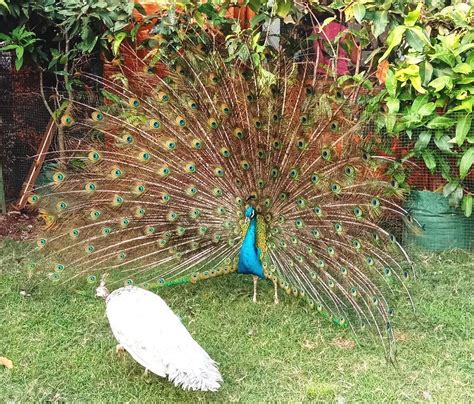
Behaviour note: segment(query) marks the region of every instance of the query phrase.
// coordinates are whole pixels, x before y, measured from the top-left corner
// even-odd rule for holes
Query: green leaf
[[[404,34],[407,28],[407,27],[398,25],[390,33],[387,38],[386,42],[388,46],[385,52],[379,60],[379,62],[380,62],[387,58],[390,53],[393,49],[394,47],[398,46],[401,42]]]
[[[410,81],[412,85],[419,93],[424,94],[426,93],[426,91],[422,86],[421,81],[421,77],[418,75],[410,78]]]
[[[472,119],[471,114],[466,114],[457,122],[455,134],[455,140],[458,146],[461,146],[464,142],[468,133],[469,133],[471,126]]]
[[[397,82],[395,76],[392,70],[388,68],[386,76],[385,86],[389,94],[392,98],[396,98]]]
[[[436,106],[437,105],[433,102],[429,102],[424,105],[418,110],[418,114],[424,117],[431,115],[435,110]]]
[[[376,39],[377,37],[384,33],[389,21],[388,18],[388,12],[386,11],[376,11],[374,15],[372,30],[373,35],[374,35]]]
[[[120,32],[115,35],[112,45],[112,51],[114,56],[117,56],[118,54],[119,48],[124,39],[127,37],[127,33],[125,32]]]
[[[461,63],[461,64],[456,65],[452,70],[457,73],[464,74],[468,74],[472,72],[473,70],[473,69],[469,64],[465,63]]]
[[[460,46],[456,51],[456,55],[458,56],[465,52],[466,51],[474,48],[474,43],[471,43]]]
[[[421,107],[425,105],[427,105],[426,104],[428,100],[428,95],[425,95],[421,96],[417,96],[413,102],[410,108],[410,113],[418,113]]]
[[[431,77],[433,77],[433,65],[429,62],[426,59],[425,62],[420,64],[420,74],[422,81],[422,83],[425,87],[431,81]]]
[[[436,49],[436,53],[434,53],[431,57],[432,60],[436,60],[436,59],[440,60],[445,63],[451,67],[454,67],[456,60],[455,56],[453,54],[450,49],[442,48],[440,44]]]
[[[387,108],[388,106],[389,113],[397,113],[399,110],[400,105],[400,101],[397,98],[389,97],[386,100]]]
[[[23,58],[19,59],[21,58],[16,58],[15,63],[15,67],[17,71],[20,70],[23,64]]]
[[[146,14],[147,14],[145,9],[144,8],[140,3],[136,2],[134,3],[134,7],[141,15],[146,16]]]
[[[436,117],[429,121],[426,126],[430,129],[443,129],[451,127],[455,122],[456,121],[452,119],[447,117],[441,116],[436,116]]]
[[[7,2],[6,4],[5,0],[0,0],[0,7],[4,7],[9,13],[10,11],[10,7],[9,9]]]
[[[390,114],[390,113],[384,115],[385,121],[385,125],[388,132],[388,133],[392,133],[394,129],[397,119],[396,115],[394,114]]]
[[[366,9],[364,5],[360,3],[355,3],[352,8],[353,10],[354,16],[357,22],[360,24],[364,18],[366,14]]]
[[[458,188],[459,184],[458,182],[448,182],[443,188],[443,196],[446,197],[447,197],[453,193]]]
[[[250,22],[251,28],[254,28],[261,23],[267,20],[270,21],[270,17],[267,15],[263,13],[261,14],[256,14],[255,16],[251,18]]]
[[[464,195],[462,202],[462,208],[466,217],[470,217],[472,215],[473,205],[473,196],[471,195]]]
[[[420,133],[417,142],[415,143],[414,150],[416,151],[420,151],[426,149],[431,139],[431,133],[427,131],[425,131]]]
[[[438,139],[435,138],[434,141],[439,150],[443,151],[444,152],[450,153],[453,146],[453,145],[449,143],[450,137],[447,135],[445,135]]]
[[[414,26],[418,19],[419,19],[421,12],[422,2],[419,2],[415,10],[410,11],[404,19],[404,25],[410,27]]]
[[[435,92],[439,92],[445,88],[452,89],[453,85],[453,81],[451,77],[446,76],[442,76],[435,79],[427,85],[433,88],[434,88]]]
[[[469,172],[470,169],[474,162],[474,147],[470,147],[464,154],[462,158],[461,158],[459,171],[460,173],[460,178],[463,179],[466,177]]]
[[[461,111],[472,112],[474,103],[474,97],[469,97],[462,101],[461,104],[449,109],[447,112],[448,113],[459,111]]]
[[[11,44],[10,45],[6,45],[2,47],[0,47],[0,51],[2,52],[12,50],[17,48],[18,46],[19,45]]]
[[[429,149],[426,149],[422,151],[422,157],[424,161],[427,168],[431,171],[433,171],[436,167],[436,161],[432,153]]]
[[[424,46],[424,42],[419,39],[410,29],[406,33],[406,39],[409,45],[414,49],[419,52],[421,52],[422,51]]]
[[[293,1],[291,0],[278,0],[277,3],[277,10],[276,12],[279,17],[284,18],[289,14],[293,6]]]
[[[431,46],[430,40],[421,27],[412,27],[410,28],[409,28],[406,35],[408,43],[409,43],[412,48],[418,51],[422,51],[424,46],[426,45]]]

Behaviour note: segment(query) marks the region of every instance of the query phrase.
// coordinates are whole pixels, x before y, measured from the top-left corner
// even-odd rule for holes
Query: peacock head
[[[246,208],[245,213],[246,220],[252,220],[255,216],[256,212],[254,208],[251,206],[250,206]]]

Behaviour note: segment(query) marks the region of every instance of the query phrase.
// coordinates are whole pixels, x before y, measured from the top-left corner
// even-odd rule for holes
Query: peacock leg
[[[259,277],[255,276],[253,278],[254,289],[253,298],[253,303],[257,303],[257,284],[258,278]]]
[[[278,291],[278,284],[276,280],[273,281],[274,285],[274,305],[279,304]]]
[[[143,377],[145,383],[147,384],[151,384],[152,382],[152,380],[150,376],[149,370],[146,367],[145,370],[142,377]]]

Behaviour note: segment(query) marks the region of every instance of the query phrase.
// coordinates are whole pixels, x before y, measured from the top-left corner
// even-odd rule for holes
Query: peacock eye
[[[242,169],[246,171],[250,169],[250,163],[246,160],[242,160],[240,164]]]
[[[208,121],[208,124],[211,129],[217,129],[218,127],[218,123],[214,118],[210,118]]]
[[[307,144],[306,140],[304,139],[299,139],[297,142],[297,148],[301,150],[304,150],[306,148]]]
[[[290,170],[289,175],[292,179],[297,179],[299,175],[299,170],[296,168],[294,168]]]
[[[371,205],[374,207],[379,207],[380,205],[380,200],[377,198],[372,198],[371,201]]]
[[[94,121],[98,121],[98,122],[103,120],[104,116],[103,116],[102,112],[98,111],[94,111],[91,115],[91,116]]]
[[[347,166],[345,166],[344,171],[345,175],[350,177],[354,175],[355,171],[354,167],[349,165]]]
[[[356,218],[358,218],[362,217],[363,213],[361,209],[358,207],[354,207],[353,209],[353,213]]]
[[[243,129],[239,128],[235,128],[233,132],[234,136],[239,139],[243,139],[245,136],[244,137],[244,133]]]
[[[331,153],[330,149],[326,148],[323,148],[321,155],[324,160],[330,160],[331,158]]]
[[[338,194],[340,193],[342,189],[340,185],[336,183],[330,185],[332,186],[330,188],[332,193],[333,192],[334,194]]]
[[[280,141],[276,140],[275,139],[272,143],[274,149],[278,150],[281,149],[282,145],[282,143]]]
[[[355,249],[359,249],[361,248],[361,244],[359,240],[355,239],[352,240],[352,245]]]
[[[229,149],[228,149],[224,147],[220,149],[220,152],[222,156],[227,158],[230,157],[231,153],[230,153]]]
[[[330,123],[330,129],[331,131],[335,132],[339,129],[339,125],[337,121],[334,121]]]

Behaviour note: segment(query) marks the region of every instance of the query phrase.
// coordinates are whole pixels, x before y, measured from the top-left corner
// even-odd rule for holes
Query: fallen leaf
[[[433,398],[431,392],[427,391],[424,391],[422,394],[424,400],[431,402],[433,401]]]
[[[13,362],[9,359],[5,357],[0,357],[0,365],[1,365],[9,369],[12,369],[13,367]]]
[[[355,342],[349,339],[344,338],[340,337],[337,337],[332,340],[332,345],[336,346],[337,348],[344,349],[351,349],[355,348],[356,345]]]
[[[383,60],[378,66],[377,69],[376,76],[379,81],[380,84],[383,84],[385,82],[387,73],[389,67],[389,63],[387,60]]]

